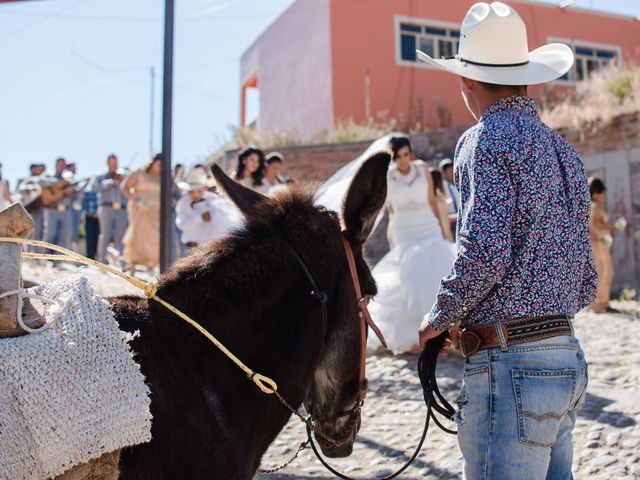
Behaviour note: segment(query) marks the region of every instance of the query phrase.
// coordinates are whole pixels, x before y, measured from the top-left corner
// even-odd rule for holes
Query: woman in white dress
[[[384,335],[390,350],[395,354],[416,350],[418,344],[418,329],[423,317],[435,299],[441,278],[449,274],[454,260],[454,252],[451,244],[444,238],[431,177],[428,166],[421,160],[412,160],[411,146],[408,137],[392,137],[389,144],[394,160],[388,172],[388,203],[392,219],[390,225],[394,246],[373,269],[373,275],[377,283],[378,293],[369,306],[371,313]],[[373,334],[369,339],[369,349],[375,349],[381,346]]]

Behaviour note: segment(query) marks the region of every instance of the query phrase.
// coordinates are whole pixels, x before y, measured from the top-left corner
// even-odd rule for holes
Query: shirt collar
[[[485,120],[495,114],[508,110],[518,110],[538,118],[538,111],[537,102],[529,96],[511,96],[502,98],[493,103],[485,112],[482,116],[482,120]]]

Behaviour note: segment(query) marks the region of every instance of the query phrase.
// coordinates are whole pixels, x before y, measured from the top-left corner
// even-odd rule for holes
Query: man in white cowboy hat
[[[579,342],[573,335],[572,316],[595,298],[596,279],[588,228],[590,196],[584,169],[578,154],[564,139],[540,121],[535,101],[527,96],[527,85],[549,82],[565,74],[573,63],[573,53],[566,45],[550,44],[529,52],[524,22],[510,6],[496,2],[474,4],[463,20],[458,55],[449,59],[434,59],[419,51],[419,59],[461,77],[462,98],[478,123],[463,134],[456,147],[454,169],[461,202],[457,228],[458,252],[451,274],[443,279],[436,301],[420,328],[421,345],[448,329],[450,340],[466,357],[463,387],[458,400],[458,440],[465,462],[466,479],[572,479],[572,433],[576,413],[586,397],[587,367]]]
[[[188,249],[205,242],[227,234],[237,223],[236,217],[228,206],[228,202],[217,195],[208,191],[208,180],[206,172],[201,168],[195,168],[186,177],[184,182],[180,182],[178,186],[186,193],[176,204],[176,226],[182,231],[181,240]]]

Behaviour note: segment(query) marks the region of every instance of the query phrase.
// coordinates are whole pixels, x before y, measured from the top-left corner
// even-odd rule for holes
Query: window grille
[[[417,62],[416,49],[420,50],[434,58],[451,57],[457,54],[459,44],[460,30],[415,22],[402,21],[399,25],[400,43],[400,60],[408,62]]]

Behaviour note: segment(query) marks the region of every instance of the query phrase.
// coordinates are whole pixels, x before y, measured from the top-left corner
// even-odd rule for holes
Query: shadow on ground
[[[609,405],[615,402],[613,400],[599,396],[587,393],[585,403],[582,409],[578,412],[578,416],[590,420],[600,423],[604,423],[618,428],[622,428],[635,425],[636,421],[622,412],[616,411],[609,412],[603,410]]]

